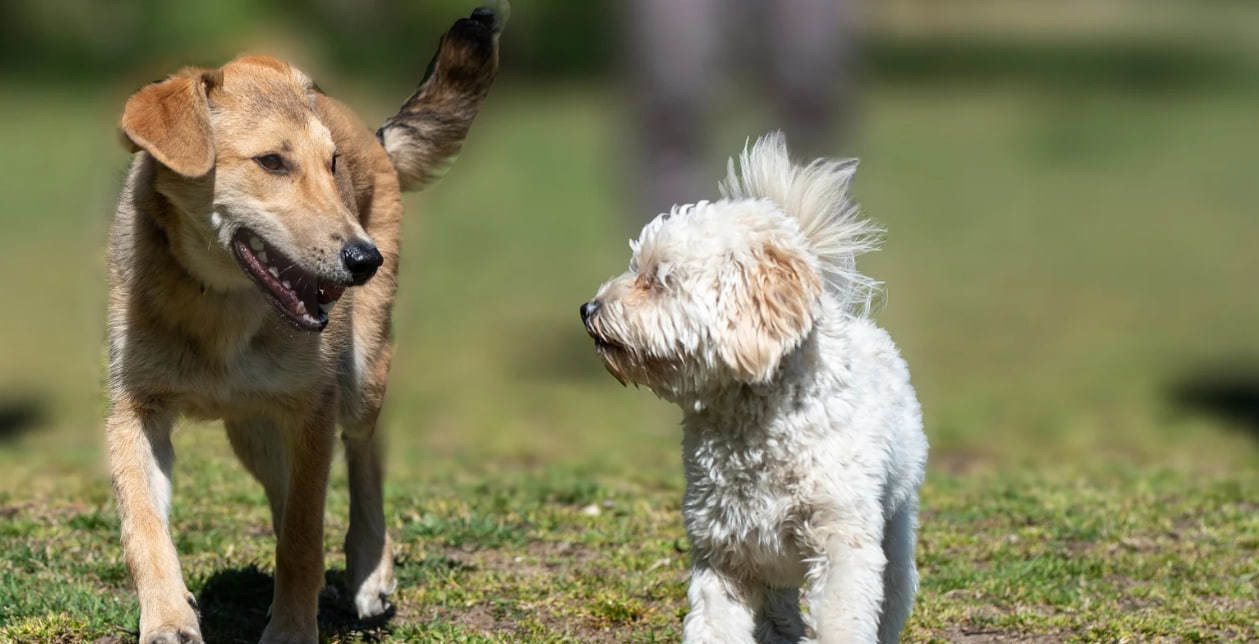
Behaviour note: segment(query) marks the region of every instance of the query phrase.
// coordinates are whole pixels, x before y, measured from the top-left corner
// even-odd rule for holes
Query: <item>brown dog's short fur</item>
[[[106,427],[110,465],[121,518],[122,546],[140,598],[140,642],[201,642],[195,603],[184,583],[168,527],[173,422],[181,415],[223,419],[234,451],[267,491],[277,540],[274,598],[262,642],[315,642],[317,601],[323,581],[323,511],[336,425],[342,426],[349,472],[351,515],[345,546],[349,590],[360,617],[382,614],[394,587],[391,547],[384,523],[380,455],[374,428],[385,391],[390,358],[390,313],[395,290],[402,209],[399,189],[419,187],[457,151],[496,73],[498,26],[492,13],[482,10],[456,23],[442,40],[429,78],[374,137],[346,107],[316,91],[307,76],[277,59],[242,57],[217,70],[189,69],[140,90],[127,101],[120,127],[128,147],[136,152],[111,231],[109,324],[111,413]]]

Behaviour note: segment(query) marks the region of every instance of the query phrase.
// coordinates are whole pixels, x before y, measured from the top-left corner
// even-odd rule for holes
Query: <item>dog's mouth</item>
[[[606,351],[621,351],[625,350],[625,346],[617,342],[596,334],[592,334],[595,346],[597,350]]]
[[[594,342],[596,351],[599,355],[606,370],[624,386],[628,386],[628,381],[619,364],[628,356],[628,350],[624,345],[607,337],[592,326],[589,320],[585,324],[585,329]]]
[[[335,303],[345,290],[345,285],[318,278],[269,244],[260,236],[243,228],[234,235],[231,245],[238,263],[289,322],[298,329],[319,332],[328,324],[328,316]]]
[[[622,351],[626,349],[624,345],[609,338],[599,331],[593,323],[593,316],[591,318],[584,320],[584,327],[588,335],[593,339],[596,349],[602,351]]]

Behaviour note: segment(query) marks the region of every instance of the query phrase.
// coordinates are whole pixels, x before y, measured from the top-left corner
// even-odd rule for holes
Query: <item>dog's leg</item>
[[[806,633],[805,626],[801,616],[799,600],[800,592],[798,588],[779,589],[771,588],[765,590],[763,607],[756,617],[755,639],[760,644],[794,644],[801,641]]]
[[[283,432],[273,423],[264,419],[256,419],[247,421],[225,421],[226,432],[234,452],[249,472],[263,485],[271,509],[273,529],[278,538],[289,484],[289,452]]]
[[[905,623],[912,610],[918,584],[918,577],[914,558],[916,523],[917,498],[911,498],[904,503],[888,522],[885,531],[883,546],[888,561],[884,574],[884,598],[879,627],[879,641],[883,644],[897,643]]]
[[[348,585],[358,617],[365,618],[381,615],[389,608],[388,596],[397,588],[393,573],[392,545],[386,528],[383,507],[383,468],[381,460],[379,435],[369,429],[365,432],[346,432],[344,438],[350,490],[350,523],[345,542]]]
[[[165,411],[143,407],[128,400],[116,400],[107,425],[107,438],[111,472],[120,515],[122,543],[126,560],[136,587],[140,605],[140,643],[145,644],[178,644],[202,642],[193,598],[184,584],[176,551],[169,534],[170,476],[174,455],[170,439],[173,417]]]
[[[865,643],[876,641],[883,595],[883,575],[886,559],[882,546],[882,525],[863,526],[833,536],[826,541],[824,551],[808,574],[811,582],[808,598],[810,612],[816,624],[818,644]]]
[[[341,414],[350,496],[350,520],[344,544],[348,590],[358,617],[365,618],[381,615],[389,609],[388,597],[395,589],[392,546],[386,527],[383,492],[383,464],[381,456],[381,437],[376,428],[386,389],[392,351],[389,344],[388,313],[381,315],[356,315],[354,319],[354,341],[352,351],[347,357],[349,363],[341,372]],[[394,294],[395,263],[387,260],[373,280],[356,295],[355,306],[387,311]],[[396,256],[396,249],[388,246],[397,236],[380,236],[382,252],[391,258]]]
[[[318,635],[317,617],[319,593],[324,583],[323,522],[328,479],[333,452],[336,400],[335,390],[330,390],[319,404],[314,405],[308,416],[295,426],[285,428],[290,463],[286,497],[277,538],[275,570],[275,587],[270,620],[260,640],[264,644],[284,642],[316,642]]]
[[[703,562],[697,562],[693,566],[688,594],[690,610],[683,622],[683,644],[754,644],[755,614],[764,601],[764,591],[758,586],[739,582],[716,571]]]

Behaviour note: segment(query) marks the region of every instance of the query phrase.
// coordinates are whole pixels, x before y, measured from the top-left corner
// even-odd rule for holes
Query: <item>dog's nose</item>
[[[383,258],[376,246],[370,242],[363,240],[355,240],[346,245],[343,249],[341,254],[344,265],[351,275],[353,285],[362,285],[372,277],[383,262]]]
[[[587,322],[598,310],[600,307],[600,303],[596,300],[591,300],[581,305],[579,309],[583,322]]]

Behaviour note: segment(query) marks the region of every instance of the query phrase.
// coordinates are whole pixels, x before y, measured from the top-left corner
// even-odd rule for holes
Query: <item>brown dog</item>
[[[384,522],[380,455],[374,430],[387,383],[391,307],[395,293],[402,207],[399,190],[419,187],[458,150],[496,73],[498,25],[494,13],[481,9],[455,23],[441,42],[428,78],[374,137],[346,107],[318,92],[303,73],[276,59],[243,57],[215,70],[189,69],[137,91],[127,102],[120,127],[134,158],[111,231],[109,328],[111,412],[107,426],[110,465],[121,518],[122,546],[140,598],[140,642],[202,642],[193,598],[186,588],[168,529],[173,422],[181,415],[223,419],[235,453],[266,489],[277,539],[274,599],[262,642],[316,642],[318,594],[323,583],[323,512],[336,424],[342,426],[351,494],[350,524],[345,543],[349,589],[360,617],[383,614],[394,586],[391,547]]]

